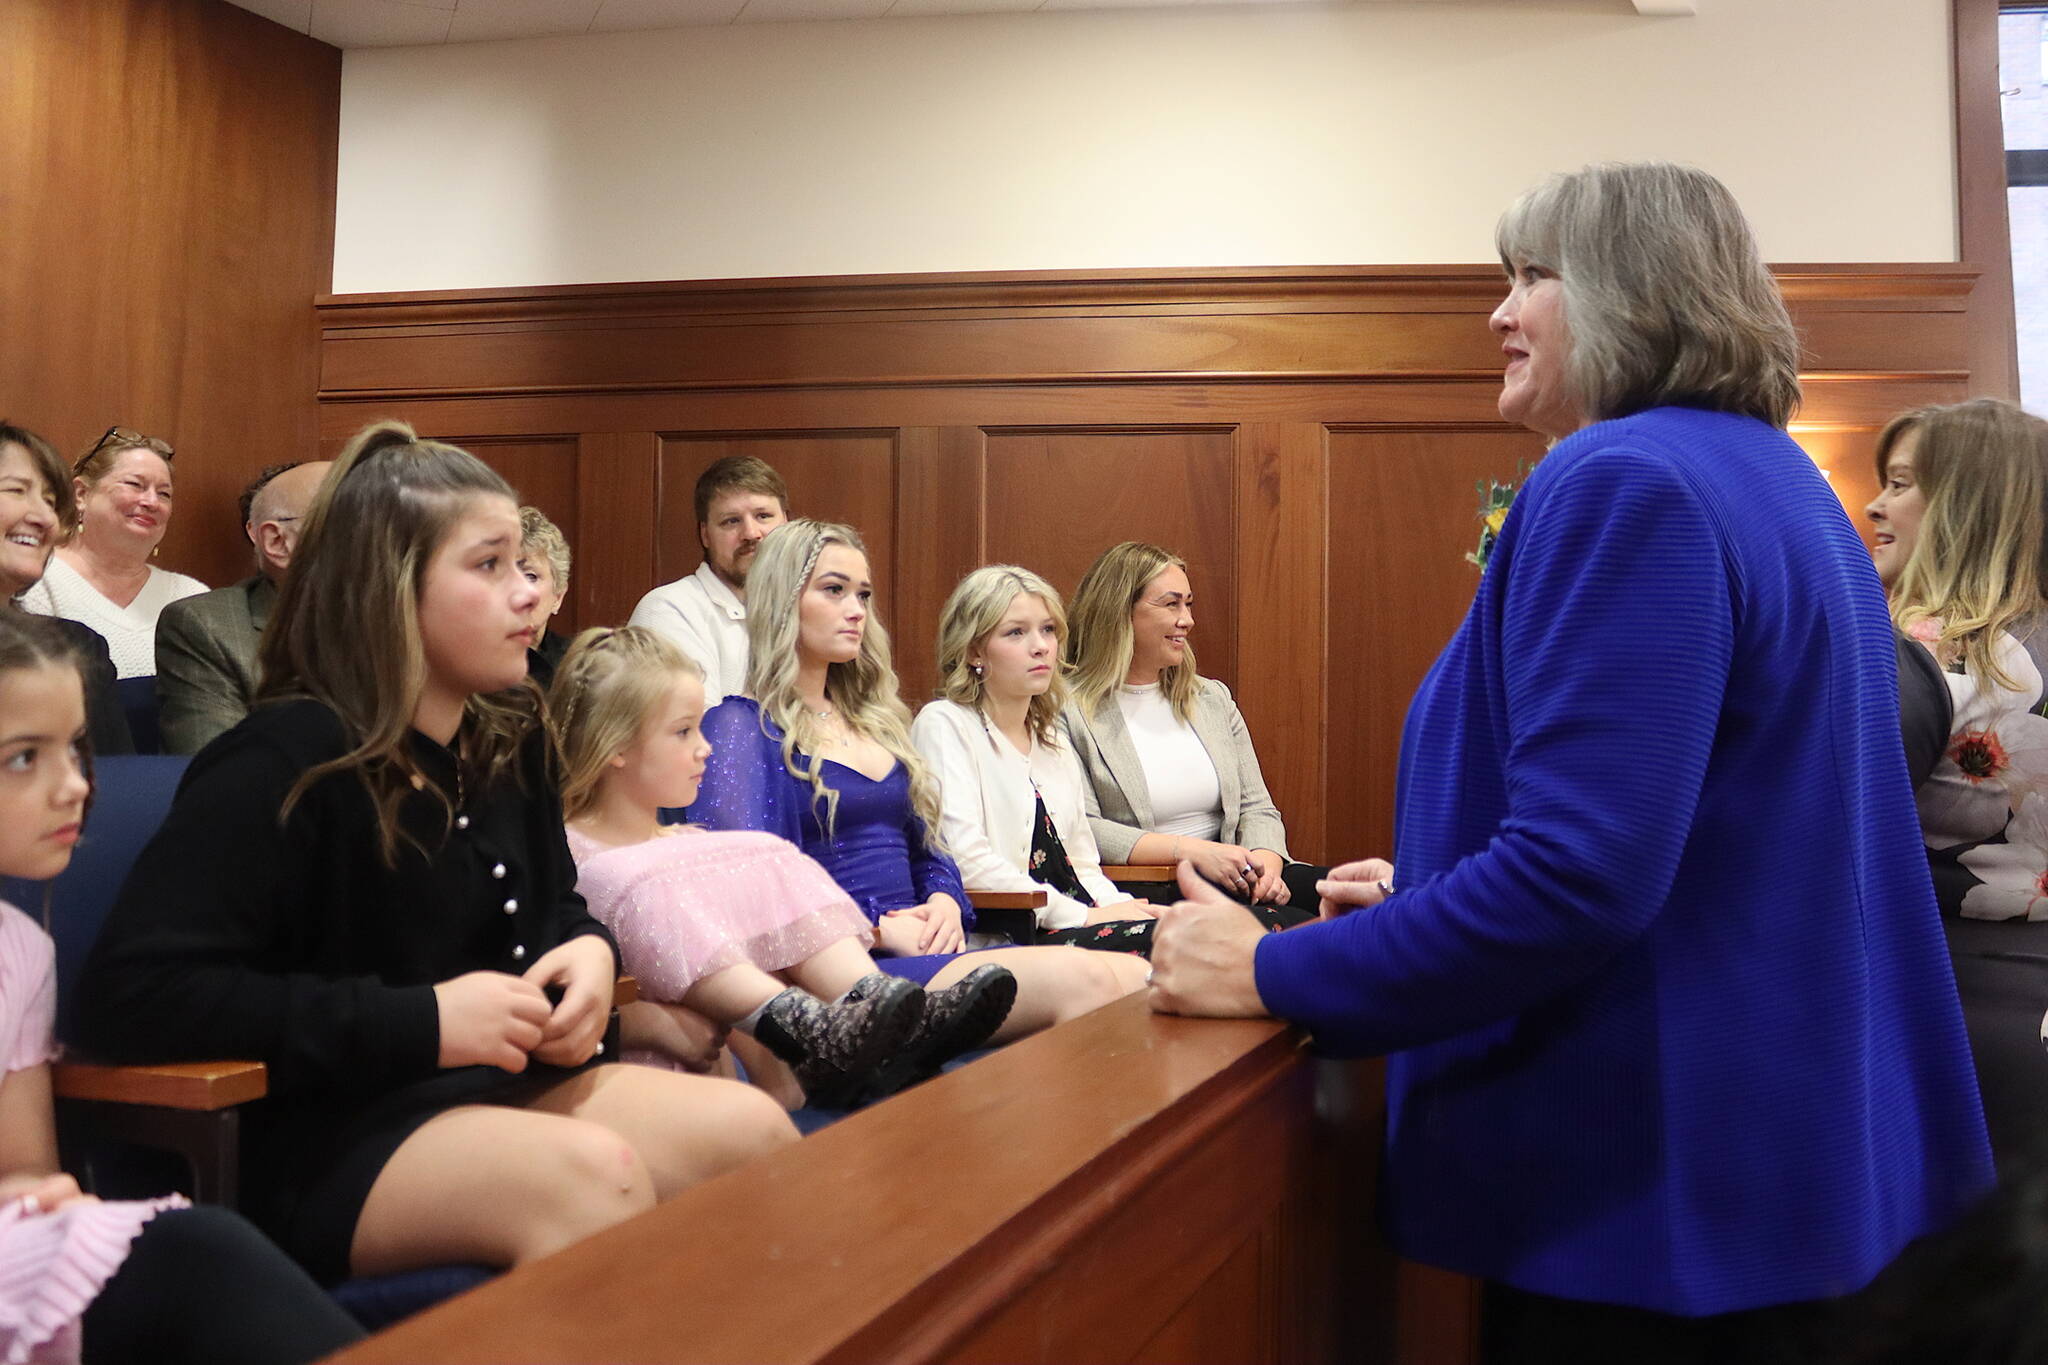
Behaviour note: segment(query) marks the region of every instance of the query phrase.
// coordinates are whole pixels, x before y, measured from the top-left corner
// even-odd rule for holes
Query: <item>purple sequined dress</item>
[[[729,697],[705,714],[702,729],[714,748],[696,802],[685,813],[690,822],[717,830],[759,829],[788,839],[826,869],[873,923],[887,911],[919,905],[936,893],[949,894],[962,908],[964,926],[973,928],[973,913],[956,866],[926,845],[924,825],[912,809],[907,772],[899,762],[879,781],[826,759],[827,781],[839,794],[835,823],[828,835],[808,782],[791,774],[783,765],[780,728],[765,720],[756,701],[746,697]],[[953,959],[949,956],[892,957],[876,953],[878,965],[893,974],[924,983]]]

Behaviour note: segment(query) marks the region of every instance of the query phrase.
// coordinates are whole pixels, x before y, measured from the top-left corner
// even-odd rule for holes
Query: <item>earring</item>
[[[985,670],[983,665],[979,663],[970,663],[969,670],[976,679],[982,678]]]

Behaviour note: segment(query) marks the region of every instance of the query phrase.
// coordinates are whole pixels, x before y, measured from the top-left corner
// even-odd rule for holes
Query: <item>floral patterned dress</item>
[[[1938,903],[1941,908],[1994,1151],[2001,1167],[2048,1137],[2048,855],[2048,720],[2039,714],[2044,690],[2041,671],[2019,639],[2002,633],[1994,648],[1995,661],[2016,687],[1950,667],[1947,671],[1955,716],[1947,749],[1916,795]],[[1938,634],[1939,622],[1921,622],[1910,633],[1926,642]]]

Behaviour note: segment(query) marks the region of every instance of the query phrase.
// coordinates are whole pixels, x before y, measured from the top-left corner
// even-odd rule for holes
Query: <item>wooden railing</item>
[[[1290,1362],[1388,1360],[1423,1327],[1396,1328],[1396,1264],[1375,1246],[1370,1213],[1379,1117],[1377,1066],[1316,1063],[1294,1030],[1273,1021],[1198,1021],[1156,1016],[1135,996],[1002,1050],[686,1193],[649,1213],[444,1304],[336,1357],[339,1362],[739,1361]]]

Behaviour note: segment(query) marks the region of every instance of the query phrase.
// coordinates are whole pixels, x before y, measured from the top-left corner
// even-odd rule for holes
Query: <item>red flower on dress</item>
[[[1974,784],[2000,777],[2010,765],[2010,757],[1994,728],[1963,731],[1954,738],[1946,754],[1965,779]]]

